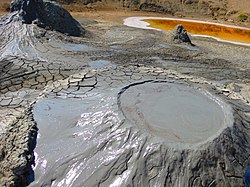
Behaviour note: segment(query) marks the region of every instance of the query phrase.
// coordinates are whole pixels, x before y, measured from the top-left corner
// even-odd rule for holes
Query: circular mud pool
[[[218,136],[223,129],[232,124],[233,119],[230,107],[225,103],[207,91],[192,87],[187,85],[167,82],[148,82],[144,83],[137,83],[124,88],[119,97],[119,101],[120,107],[125,117],[140,128],[145,129],[150,133],[156,136],[163,138],[168,142],[173,143],[196,144],[203,143]]]

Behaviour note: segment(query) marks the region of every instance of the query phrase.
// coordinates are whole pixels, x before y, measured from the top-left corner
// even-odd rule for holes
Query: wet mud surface
[[[2,39],[0,43],[0,72],[1,153],[1,168],[9,168],[0,172],[2,185],[14,184],[34,186],[181,186],[244,186],[242,175],[249,162],[250,120],[249,94],[250,80],[249,68],[250,48],[220,43],[210,40],[193,39],[196,47],[175,44],[168,40],[168,32],[138,29],[103,21],[81,21],[87,33],[85,37],[72,37],[53,31],[45,30],[34,25],[25,25],[11,18],[15,13],[0,18],[0,34]],[[181,140],[189,143],[171,141],[163,134],[155,133],[155,127],[164,128],[164,132],[170,133],[167,128],[180,131]],[[194,130],[189,131],[185,126],[176,127],[176,119],[167,117],[180,112],[185,114],[184,119],[178,118],[181,122],[191,120],[190,125]],[[150,128],[144,128],[145,124],[138,124],[136,121],[142,112],[145,116]],[[201,92],[213,94],[212,99]],[[27,132],[38,132],[36,140],[36,133],[27,136]],[[137,106],[139,112],[129,111]],[[177,109],[181,105],[192,108]],[[26,145],[32,145],[25,153]],[[173,100],[167,97],[171,95],[175,96]],[[29,137],[24,142],[22,137]],[[206,121],[200,125],[200,121]],[[25,170],[25,174],[19,174]]]
[[[142,84],[139,83],[123,91],[120,100],[120,108],[125,116],[134,124],[147,131],[166,140],[166,142],[182,144],[201,144],[221,133],[221,131],[227,127],[232,125],[233,121],[231,110],[226,104],[219,100],[210,93],[205,91],[193,88],[189,86],[176,83],[163,82],[156,81],[158,82],[150,82]]]

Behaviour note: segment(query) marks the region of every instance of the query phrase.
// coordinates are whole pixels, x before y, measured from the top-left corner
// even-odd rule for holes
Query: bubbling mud
[[[150,82],[146,83],[133,85],[124,89],[120,97],[120,107],[126,118],[136,125],[140,128],[145,128],[150,133],[165,139],[171,143],[183,143],[194,144],[204,142],[218,135],[228,126],[232,126],[232,114],[229,106],[208,92],[203,90],[197,89],[181,84],[165,82]]]

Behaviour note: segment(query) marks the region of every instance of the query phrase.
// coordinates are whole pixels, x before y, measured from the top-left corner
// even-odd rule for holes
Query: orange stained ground
[[[177,24],[182,24],[187,31],[192,34],[195,34],[204,35],[216,37],[224,40],[235,41],[233,42],[249,43],[250,45],[250,30],[243,29],[230,27],[211,24],[195,22],[184,21],[174,20],[169,20],[149,19],[148,19],[143,20],[147,22],[151,25],[149,26],[152,27],[164,30],[171,30],[175,28]]]

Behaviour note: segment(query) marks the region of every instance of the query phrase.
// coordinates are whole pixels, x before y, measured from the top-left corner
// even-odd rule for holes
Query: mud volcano
[[[126,117],[140,128],[145,128],[150,133],[165,139],[166,141],[171,143],[194,144],[198,144],[202,142],[205,142],[217,136],[222,130],[228,126],[231,126],[232,120],[232,116],[230,108],[220,100],[206,91],[197,89],[181,84],[162,82],[149,82],[145,83],[139,83],[126,88],[123,91],[120,98],[121,102],[120,107]]]
[[[221,43],[214,49],[205,44],[196,51],[163,42],[165,34],[115,25],[105,22],[81,20],[90,30],[86,32],[85,38],[68,36],[79,36],[85,30],[56,4],[50,1],[30,0],[16,0],[12,6],[12,12],[0,19],[0,111],[1,115],[0,120],[4,133],[0,135],[0,186],[48,186],[55,187],[84,186],[89,187],[130,186],[215,187],[243,186],[243,172],[250,162],[250,116],[249,102],[244,104],[243,99],[233,99],[234,93],[230,90],[225,93],[223,90],[228,87],[227,81],[237,82],[238,90],[243,89],[243,82],[249,83],[249,72],[245,65],[250,65],[243,59],[250,59],[249,50],[237,46],[225,48],[231,52],[227,57],[234,58],[227,62],[224,52],[222,57],[211,57],[216,49],[224,49]],[[233,57],[238,52],[240,57]],[[237,63],[233,59],[240,59]],[[70,27],[71,22],[74,26]]]
[[[26,24],[30,24],[33,23],[40,27],[48,29],[53,30],[73,36],[79,36],[83,35],[85,31],[77,21],[63,8],[58,4],[54,2],[50,1],[36,0],[13,0],[11,3],[10,11],[15,13],[19,20]]]
[[[132,71],[123,67],[116,67],[108,70],[104,68],[72,76],[65,80],[61,84],[46,91],[45,97],[37,101],[33,108],[34,119],[37,123],[39,130],[37,145],[35,150],[36,156],[36,165],[34,169],[35,179],[29,186],[104,186],[171,186],[175,187],[184,186],[230,186],[234,186],[238,183],[242,184],[242,179],[238,176],[242,176],[243,167],[233,160],[238,159],[244,163],[249,153],[243,151],[244,138],[248,138],[246,129],[249,123],[248,119],[236,113],[234,104],[230,105],[211,88],[189,82],[168,79],[160,80],[153,79],[153,72],[159,70],[152,68],[152,73],[143,74],[138,72],[138,66]],[[96,88],[90,90],[80,98],[80,93],[84,92],[85,86],[90,84],[88,77],[95,77],[97,84]],[[137,75],[132,77],[123,75],[123,82],[117,81],[124,69],[128,72],[143,76],[140,82]],[[70,96],[75,93],[79,98],[64,99],[66,95]],[[105,80],[110,76],[115,80]]]

